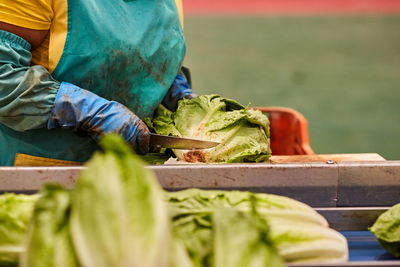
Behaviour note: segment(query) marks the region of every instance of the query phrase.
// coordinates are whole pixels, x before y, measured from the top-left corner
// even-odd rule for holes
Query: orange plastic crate
[[[301,113],[291,108],[277,107],[257,107],[253,109],[262,111],[263,113],[267,113],[270,121],[270,132],[272,155],[311,155],[315,154],[309,144],[308,126],[307,121]]]

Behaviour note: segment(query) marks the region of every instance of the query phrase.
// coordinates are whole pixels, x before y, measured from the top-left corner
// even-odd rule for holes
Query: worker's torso
[[[51,27],[49,37],[40,48],[33,51],[33,63],[42,65],[48,68],[56,80],[72,83],[108,99],[117,101],[128,106],[132,110],[141,118],[150,116],[159,104],[176,75],[183,59],[185,50],[183,34],[175,2],[174,0],[123,0],[109,1],[87,0],[54,0],[54,22]]]
[[[48,37],[39,48],[32,52],[33,56],[32,63],[42,65],[49,69],[55,79],[72,83],[108,99],[123,103],[143,119],[151,115],[162,99],[177,74],[184,57],[185,47],[182,29],[175,0],[123,0],[109,1],[87,0],[53,0],[52,5],[54,16]],[[60,130],[50,131],[45,129],[23,132],[17,132],[0,125],[0,143],[5,144],[12,154],[21,153],[36,156],[75,161],[86,161],[95,147],[94,142],[87,137],[80,137],[70,131]],[[4,164],[10,165],[10,161]]]

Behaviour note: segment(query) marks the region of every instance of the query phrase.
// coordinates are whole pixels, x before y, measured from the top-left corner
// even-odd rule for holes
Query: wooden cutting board
[[[325,162],[330,161],[334,162],[349,161],[385,161],[385,159],[380,155],[376,153],[361,153],[359,154],[325,154],[305,155],[301,155],[279,156],[270,156],[271,163],[283,163],[304,162]]]

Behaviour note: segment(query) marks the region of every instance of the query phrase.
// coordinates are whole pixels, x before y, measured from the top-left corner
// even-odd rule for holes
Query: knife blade
[[[202,149],[211,148],[216,146],[221,143],[216,142],[197,139],[183,138],[179,137],[162,135],[151,133],[150,134],[150,146],[153,147],[158,147],[176,149],[185,149],[189,150],[194,149]]]

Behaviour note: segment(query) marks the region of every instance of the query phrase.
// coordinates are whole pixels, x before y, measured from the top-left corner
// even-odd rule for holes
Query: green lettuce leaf
[[[382,246],[395,257],[400,257],[400,203],[391,208],[387,211],[380,215],[372,227],[368,229],[375,235]]]
[[[178,215],[173,220],[175,238],[182,241],[192,262],[192,266],[201,267],[219,267],[230,266],[234,267],[249,266],[277,267],[284,266],[283,261],[269,237],[269,230],[267,222],[254,212],[244,212],[231,208],[215,209],[211,212],[203,212],[188,214],[183,213]]]
[[[87,169],[81,172],[72,195],[71,224],[71,232],[74,244],[81,264],[88,267],[125,266],[156,267],[169,266],[169,257],[171,234],[166,204],[163,200],[162,191],[152,172],[144,168],[144,164],[118,136],[110,135],[104,137],[100,143],[106,152],[96,154],[87,165]]]
[[[30,221],[27,233],[26,249],[26,253],[22,254],[20,267],[34,267],[38,266],[55,267],[74,267],[79,266],[74,249],[69,231],[70,199],[70,193],[57,185],[46,185],[41,191],[39,200],[35,203],[33,215]]]
[[[145,162],[150,165],[161,165],[165,163],[165,162],[172,156],[166,153],[148,153],[144,155],[140,155],[140,158]]]
[[[231,208],[247,214],[252,213],[254,208],[260,217],[267,221],[270,227],[269,235],[272,242],[286,262],[294,263],[305,262],[321,263],[326,262],[345,262],[348,258],[347,240],[339,233],[329,228],[326,220],[310,207],[303,203],[283,196],[234,191],[222,191],[190,189],[177,192],[171,192],[166,195],[168,201],[173,222],[173,229],[183,240],[196,266],[209,266],[212,261],[209,250],[210,244],[210,231],[214,212],[222,208]]]
[[[245,213],[232,208],[217,209],[213,214],[214,263],[213,267],[223,267],[227,266],[234,267],[240,267],[244,266],[251,267],[283,267],[285,265],[269,237],[269,228],[266,220],[260,217],[256,212]]]
[[[161,106],[158,108],[152,121],[148,121],[148,125],[154,129],[158,134],[171,135],[181,137],[200,139],[220,142],[221,144],[213,148],[200,150],[174,150],[175,155],[181,160],[189,162],[224,162],[228,163],[241,162],[256,162],[267,161],[271,155],[269,133],[269,119],[260,111],[248,109],[233,100],[226,99],[216,95],[203,95],[196,98],[190,99],[184,99],[179,102],[176,112],[172,112]]]
[[[26,195],[20,194],[6,193],[0,196],[0,266],[16,266],[17,264],[20,253],[24,252],[24,248],[23,243],[27,227],[33,208],[35,202],[38,197],[37,195]]]

